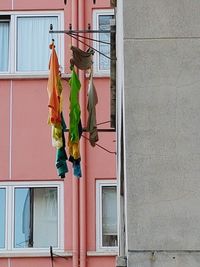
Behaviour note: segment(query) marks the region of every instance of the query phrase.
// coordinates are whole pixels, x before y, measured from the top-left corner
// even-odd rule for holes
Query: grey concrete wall
[[[126,164],[127,212],[128,262],[129,266],[146,267],[169,267],[173,266],[190,267],[200,266],[200,254],[186,253],[175,254],[175,259],[169,254],[158,253],[156,261],[152,262],[149,258],[148,253],[135,253],[130,251],[137,250],[195,250],[200,249],[200,39],[187,38],[200,36],[200,0],[125,0],[124,5],[124,17],[125,89],[125,120]],[[179,37],[187,37],[183,39]]]
[[[129,259],[129,266],[138,267],[192,267],[194,266],[199,267],[200,257],[199,253],[190,253],[186,254],[182,253],[159,253],[155,254],[155,257],[153,261],[150,253],[141,254],[135,253],[137,254],[130,254]]]

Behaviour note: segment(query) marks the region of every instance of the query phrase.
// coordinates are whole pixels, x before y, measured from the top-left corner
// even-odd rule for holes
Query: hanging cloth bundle
[[[80,160],[79,139],[80,139],[82,132],[82,127],[80,117],[81,112],[80,110],[79,97],[79,93],[81,86],[80,82],[76,73],[74,69],[74,67],[72,67],[72,75],[69,81],[70,89],[71,87],[70,94],[70,111],[69,118],[70,116],[69,133],[68,144],[70,157],[69,160],[73,163],[74,175],[74,176],[79,177],[83,176],[82,175],[81,173]]]
[[[82,70],[86,70],[90,68],[91,68],[92,64],[93,64],[92,57],[94,53],[95,52],[91,49],[89,49],[86,52],[76,47],[72,46],[71,48],[73,56],[73,57],[70,61],[70,62],[73,67],[74,65],[78,68]]]
[[[88,100],[87,107],[88,113],[87,130],[89,133],[90,134],[89,137],[90,144],[95,147],[95,143],[99,140],[98,135],[97,125],[96,120],[96,104],[98,103],[98,99],[96,89],[93,82],[93,70],[91,67],[90,79],[89,77],[88,94]]]
[[[49,76],[47,88],[49,99],[48,105],[49,109],[49,123],[55,125],[61,123],[60,106],[60,93],[58,89],[58,83],[59,69],[59,65],[57,55],[55,49],[54,43],[53,42],[50,46],[50,49],[52,49],[52,51],[49,64]]]
[[[66,125],[62,113],[62,86],[60,77],[59,68],[58,58],[55,49],[54,42],[49,46],[52,51],[49,64],[49,77],[48,81],[47,90],[49,98],[49,104],[48,102],[49,111],[48,122],[52,127],[52,143],[55,148],[56,146],[56,163],[57,171],[58,175],[63,179],[68,171],[67,165],[66,163],[67,157],[65,149],[65,140],[64,131],[66,131]]]
[[[73,53],[73,57],[70,61],[71,65],[74,66],[74,65],[78,67],[79,69],[84,70],[91,69],[88,91],[88,100],[87,109],[89,114],[87,124],[87,130],[90,134],[90,144],[95,147],[95,144],[98,140],[98,135],[96,123],[96,107],[95,107],[98,102],[98,99],[95,87],[93,81],[93,67],[92,69],[93,62],[92,57],[94,53],[95,52],[91,49],[90,49],[86,52],[76,47],[72,46],[71,49]]]

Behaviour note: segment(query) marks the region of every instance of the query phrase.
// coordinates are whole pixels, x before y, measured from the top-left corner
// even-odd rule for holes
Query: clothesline
[[[115,154],[116,156],[117,153],[113,151],[111,151],[100,145],[96,143],[95,146],[97,146],[107,152],[111,154]],[[82,134],[81,136],[87,140],[89,141],[89,138],[88,138]],[[99,129],[98,130],[99,132]]]
[[[94,39],[89,37],[84,36],[74,33],[69,33],[70,35],[74,35],[78,37],[93,41],[105,44],[111,45],[111,43],[110,42],[106,42],[101,40]]]
[[[72,34],[77,33],[75,34],[84,33],[115,33],[115,31],[113,30],[89,30],[91,29],[85,30],[70,30],[72,29],[68,30],[53,30],[53,26],[54,25],[50,24],[50,28],[49,33],[59,33]]]
[[[106,55],[100,51],[84,42],[79,39],[80,38],[81,38],[85,39],[90,40],[101,43],[111,45],[111,44],[112,43],[103,41],[88,37],[79,35],[79,33],[115,33],[115,30],[92,30],[90,29],[90,25],[88,25],[88,29],[86,30],[72,30],[71,27],[71,23],[69,26],[70,29],[68,30],[53,30],[53,26],[54,25],[50,24],[50,28],[49,33],[51,34],[55,33],[59,34],[60,33],[64,33],[73,38],[79,42],[92,49],[98,53],[112,61],[115,60],[115,61],[117,60],[116,58],[112,58]]]
[[[116,132],[114,128],[109,128],[99,129],[98,127],[98,132]],[[82,129],[83,132],[87,132],[87,129],[85,128]],[[65,131],[67,132],[70,130],[68,129]]]
[[[67,4],[67,0],[64,0],[64,4],[66,5]],[[96,4],[96,0],[93,0],[93,4]]]
[[[97,143],[94,145],[97,146],[107,152],[111,154],[116,154],[116,152],[111,151],[106,148],[105,147],[100,145]],[[98,132],[115,132],[115,129],[109,128],[105,129],[98,129]],[[89,141],[89,138],[88,138],[82,134],[81,136],[87,140]],[[83,127],[82,132],[87,132],[87,130],[88,129],[84,128]],[[96,125],[100,125],[111,121],[107,121],[99,124]],[[66,129],[66,132],[69,132],[69,129]]]
[[[78,39],[80,38],[77,38],[71,34],[69,32],[68,35],[77,40],[81,43],[85,45],[93,50],[97,52],[103,56],[111,60],[117,60],[115,59],[110,57],[101,52],[95,48],[91,46],[80,40]]]

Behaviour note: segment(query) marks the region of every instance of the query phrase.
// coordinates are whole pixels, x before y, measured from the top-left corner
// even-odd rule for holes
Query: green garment
[[[79,125],[81,111],[80,110],[79,100],[78,96],[81,85],[78,77],[73,67],[72,71],[72,75],[70,81],[69,79],[70,88],[71,86],[70,97],[70,112],[69,117],[70,115],[69,131],[71,139],[72,142],[76,142],[79,140],[78,123]]]

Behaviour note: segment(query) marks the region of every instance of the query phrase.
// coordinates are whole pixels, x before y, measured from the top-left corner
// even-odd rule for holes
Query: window
[[[56,249],[63,249],[63,208],[61,205],[61,200],[63,197],[63,189],[61,183],[42,183],[28,185],[19,182],[18,184],[13,184],[5,185],[5,187],[0,189],[0,249],[6,250],[23,251],[29,251],[32,249],[45,249],[49,251],[49,247],[51,246]],[[5,228],[5,222],[7,219],[7,232]],[[6,202],[5,194],[9,195]],[[8,243],[4,241],[8,239]]]
[[[5,188],[0,188],[0,209],[1,213],[0,220],[0,249],[5,248],[5,227],[6,223],[5,219],[6,215],[6,201]]]
[[[9,15],[7,16],[0,16],[0,49],[1,53],[0,68],[0,72],[6,72],[8,71],[9,55],[9,39],[10,21],[10,17]]]
[[[52,24],[54,29],[60,29],[62,20],[62,13],[58,12],[52,13],[47,12],[41,13],[32,12],[26,13],[25,12],[19,13],[14,13],[7,15],[0,15],[0,51],[3,51],[3,60],[0,64],[0,73],[17,74],[37,74],[47,73],[50,53],[49,45],[52,38],[54,39],[58,54],[61,66],[62,65],[61,58],[61,51],[62,53],[61,44],[61,36],[57,35],[53,35],[49,34],[50,24]]]
[[[98,180],[96,183],[96,209],[97,227],[96,231],[97,235],[96,240],[97,246],[97,250],[107,250],[105,251],[112,250],[116,250],[118,242],[117,237],[117,189],[116,182],[113,180],[103,180],[105,181]]]
[[[93,26],[95,30],[110,30],[110,21],[114,16],[114,12],[111,10],[95,10],[93,16]],[[95,60],[94,68],[95,72],[101,74],[107,74],[108,76],[110,69],[110,59],[97,52],[95,52],[94,62]],[[96,39],[105,42],[105,43],[100,43],[94,42],[94,48],[95,48],[102,53],[109,57],[110,57],[110,45],[106,43],[110,43],[110,33],[97,33],[93,35],[95,40]]]

